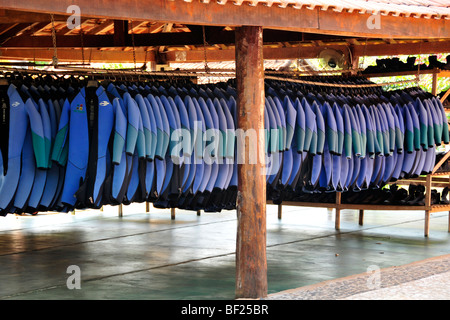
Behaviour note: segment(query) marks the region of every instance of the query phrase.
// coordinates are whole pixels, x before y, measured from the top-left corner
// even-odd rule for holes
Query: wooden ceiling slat
[[[9,29],[0,36],[0,43],[3,43],[14,37],[19,33],[33,25],[29,23],[19,23]]]
[[[112,28],[114,24],[114,20],[107,20],[95,27],[90,30],[89,31],[88,33],[93,35],[104,32],[104,30]]]

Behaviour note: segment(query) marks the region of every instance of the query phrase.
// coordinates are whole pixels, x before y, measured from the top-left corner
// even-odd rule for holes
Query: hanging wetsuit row
[[[358,92],[350,94],[327,92],[306,92],[290,84],[287,91],[285,87],[278,90],[274,84],[267,90],[268,96],[266,100],[266,129],[276,128],[276,119],[271,115],[271,110],[284,110],[288,132],[294,126],[294,135],[288,135],[292,141],[278,150],[283,152],[274,153],[270,158],[273,164],[272,171],[268,173],[268,198],[279,203],[283,200],[293,200],[302,201],[306,198],[304,193],[355,191],[380,188],[389,182],[404,178],[413,177],[431,172],[436,162],[436,146],[449,143],[449,133],[446,114],[442,105],[438,99],[430,94],[416,88],[387,92],[376,90],[372,92]],[[269,153],[276,143],[276,136],[267,135],[265,140],[269,142]],[[278,112],[282,117],[284,112]]]
[[[1,87],[0,91],[8,114],[4,116],[3,134],[2,147],[2,165],[4,170],[0,187],[0,209],[2,214],[13,212],[30,212],[47,210],[66,211],[76,208],[98,208],[106,204],[128,204],[132,202],[152,201],[156,207],[173,207],[200,208],[215,211],[224,208],[234,208],[237,186],[236,165],[231,161],[234,157],[234,142],[230,137],[220,153],[209,155],[216,160],[212,163],[200,162],[207,147],[205,142],[194,148],[194,142],[186,142],[177,164],[171,157],[176,147],[173,136],[177,129],[182,128],[190,131],[198,122],[201,138],[207,129],[214,129],[224,137],[227,129],[234,130],[234,118],[235,100],[212,99],[212,90],[200,88],[189,90],[173,87],[166,87],[104,84],[100,86],[95,81],[93,86],[73,82],[70,86],[27,85],[17,83]],[[216,153],[217,148],[212,148],[211,152]],[[21,119],[17,118],[16,113],[20,113]]]
[[[239,152],[234,133],[236,126],[236,93],[233,81],[211,85],[144,83],[60,83],[21,83],[17,82],[0,85],[2,104],[1,143],[0,212],[68,211],[74,208],[99,208],[103,205],[149,201],[162,208],[175,207],[197,210],[216,211],[235,208],[237,188],[237,156]],[[301,193],[343,191],[382,187],[388,181],[429,172],[435,164],[435,146],[449,141],[446,115],[438,99],[418,89],[387,92],[377,89],[351,89],[314,87],[287,82],[266,81],[265,128],[266,173],[269,198],[278,201],[293,199]],[[179,128],[189,132],[188,139],[177,137]],[[360,78],[351,83],[365,83]],[[214,137],[207,137],[211,129]]]

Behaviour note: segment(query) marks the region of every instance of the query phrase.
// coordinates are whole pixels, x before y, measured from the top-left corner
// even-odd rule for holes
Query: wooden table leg
[[[336,209],[335,216],[335,229],[338,230],[340,229],[340,214],[341,208],[340,210],[341,200],[341,194],[340,192],[336,192],[336,206],[335,211]]]
[[[335,215],[335,229],[338,230],[340,229],[340,213],[341,209],[339,208],[334,209],[336,210]]]

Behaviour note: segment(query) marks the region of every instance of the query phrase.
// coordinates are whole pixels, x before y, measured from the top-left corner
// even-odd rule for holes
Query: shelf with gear
[[[359,210],[359,225],[363,225],[364,219],[364,211],[369,210],[398,211],[396,210],[409,211],[425,211],[424,230],[424,236],[428,238],[430,227],[430,213],[449,211],[449,222],[448,229],[450,233],[450,204],[445,196],[441,196],[436,192],[436,188],[442,188],[447,191],[450,186],[450,171],[440,171],[439,169],[443,163],[447,162],[450,157],[450,152],[447,152],[441,160],[436,165],[431,173],[427,175],[409,179],[399,180],[394,183],[398,186],[405,186],[403,185],[413,186],[410,191],[415,189],[414,193],[409,194],[410,200],[407,197],[397,202],[389,200],[395,197],[394,192],[390,193],[388,188],[384,193],[386,197],[380,197],[376,203],[346,203],[343,199],[343,193],[335,192],[335,201],[330,203],[314,202],[283,201],[282,204],[278,204],[278,218],[282,219],[282,206],[293,206],[314,207],[335,209],[335,229],[340,230],[341,210]],[[267,204],[274,204],[272,201]]]
[[[413,178],[407,178],[388,183],[389,188],[376,190],[366,190],[373,193],[371,196],[360,196],[358,201],[358,193],[352,198],[345,193],[335,192],[335,198],[331,201],[312,202],[284,201],[278,205],[278,218],[282,219],[282,205],[327,208],[330,210],[335,209],[335,229],[340,230],[340,218],[342,210],[359,210],[359,226],[364,224],[364,210],[373,210],[394,211],[398,210],[407,211],[425,211],[424,228],[424,236],[428,238],[430,227],[430,213],[449,211],[449,217],[448,230],[450,233],[450,202],[448,199],[448,191],[450,187],[450,168],[448,164],[450,157],[450,151],[447,147],[444,152],[437,161],[431,173]],[[408,70],[400,70],[395,72],[363,73],[363,75],[369,79],[376,78],[401,76],[416,75],[432,75],[432,94],[437,95],[437,81],[439,77],[450,77],[450,70],[441,69],[444,65],[434,66],[431,65],[421,70],[419,68]],[[409,190],[400,188],[404,193],[404,199],[395,199],[395,194],[394,190],[397,191],[398,186],[407,186]],[[441,104],[449,96],[450,90],[440,98]],[[437,189],[442,189],[442,192],[438,194]],[[267,204],[276,204],[271,200]],[[377,200],[371,201],[370,197]]]

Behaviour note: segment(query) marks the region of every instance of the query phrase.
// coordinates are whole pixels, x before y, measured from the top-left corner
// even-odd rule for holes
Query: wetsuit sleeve
[[[295,105],[297,112],[296,123],[295,132],[295,136],[297,148],[296,152],[303,152],[304,150],[305,136],[305,113],[302,105],[298,99],[296,99],[295,104]]]
[[[366,130],[366,139],[367,143],[366,144],[366,148],[367,152],[371,158],[375,155],[374,133],[373,120],[366,106],[364,104],[361,108],[362,114],[363,112],[365,122]]]
[[[315,128],[316,119],[315,118],[315,114],[313,113],[309,104],[305,98],[302,99],[302,103],[305,113],[305,132],[304,149],[303,151],[307,152],[309,151],[311,147],[311,143],[313,135]]]
[[[113,147],[112,162],[115,164],[120,164],[125,146],[126,133],[127,123],[126,118],[122,110],[119,99],[115,98],[113,101],[113,105],[115,112],[115,123],[114,130]]]
[[[126,153],[129,155],[133,155],[136,148],[137,141],[139,132],[139,111],[138,107],[136,103],[129,93],[125,93],[124,98],[124,102],[126,105],[127,114],[127,118],[128,124],[127,123],[126,144]]]
[[[284,102],[286,113],[286,149],[287,149],[291,148],[292,142],[294,135],[296,120],[297,112],[293,106],[289,98],[290,97],[285,96]]]
[[[405,133],[405,146],[406,152],[411,153],[414,151],[414,128],[412,119],[408,108],[406,106],[404,109],[404,113]]]
[[[417,98],[415,103],[415,107],[417,111],[420,127],[420,142],[421,146],[425,149],[423,150],[426,151],[428,146],[428,117],[427,113],[420,100]]]
[[[137,153],[140,159],[147,157],[146,156],[146,142],[143,124],[142,119],[140,116],[139,118],[138,136],[137,138],[136,145]]]
[[[337,125],[335,117],[330,105],[327,103],[324,104],[326,116],[326,138],[328,145],[329,152],[332,154],[337,154],[337,146],[338,142],[337,131]]]
[[[313,103],[313,109],[316,115],[317,135],[317,142],[316,153],[320,155],[323,154],[324,147],[325,141],[325,122],[319,106],[317,103]]]
[[[420,124],[416,109],[410,101],[405,107],[407,107],[413,123],[414,137],[414,148],[417,152],[419,149],[420,151],[422,138]]]
[[[342,109],[343,113],[344,129],[344,153],[347,159],[351,159],[352,157],[352,143],[353,145],[352,138],[352,129],[350,117],[348,110],[345,106]]]
[[[63,105],[61,112],[59,123],[58,131],[57,131],[53,147],[51,159],[60,165],[65,166],[67,160],[68,146],[67,140],[69,127],[70,109],[70,102],[66,99]]]
[[[342,155],[343,151],[344,141],[344,124],[342,115],[339,109],[339,106],[335,103],[334,103],[332,108],[336,122],[337,132],[337,138],[336,155]]]

